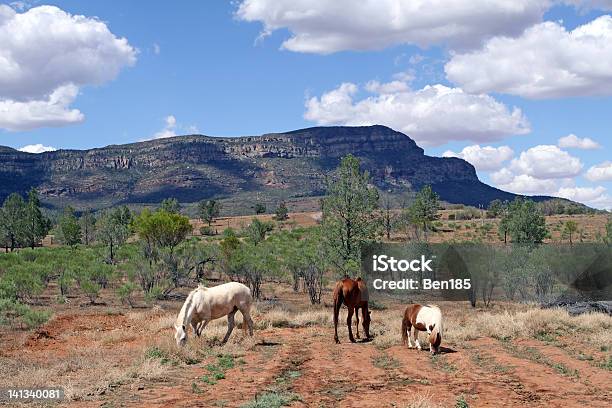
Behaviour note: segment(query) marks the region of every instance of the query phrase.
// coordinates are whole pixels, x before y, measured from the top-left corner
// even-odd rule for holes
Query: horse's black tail
[[[334,289],[333,295],[334,299],[333,304],[333,317],[334,327],[335,339],[336,343],[340,343],[339,342],[337,331],[338,322],[340,309],[344,301],[343,286],[339,281]]]
[[[410,323],[410,319],[405,314],[402,320],[401,334],[402,340],[402,344],[404,345],[406,344],[409,333],[408,332],[410,329],[411,324]]]

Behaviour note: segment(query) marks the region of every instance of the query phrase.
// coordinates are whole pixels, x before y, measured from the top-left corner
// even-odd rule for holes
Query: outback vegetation
[[[269,217],[264,203],[253,204],[254,216],[241,218],[240,225],[229,226],[231,219],[221,216],[221,202],[211,199],[197,203],[197,219],[189,219],[177,199],[167,198],[157,207],[135,211],[124,205],[100,211],[67,207],[58,215],[43,208],[34,189],[26,197],[11,193],[0,209],[0,323],[2,387],[15,379],[31,385],[50,375],[60,385],[71,384],[67,392],[72,400],[108,400],[121,405],[142,386],[152,390],[158,403],[172,403],[166,396],[202,398],[211,404],[230,405],[235,395],[225,380],[232,376],[249,378],[241,404],[248,407],[351,402],[354,378],[331,375],[337,368],[324,351],[331,346],[331,287],[342,275],[359,275],[362,246],[378,242],[403,242],[420,245],[435,242],[493,243],[487,264],[480,265],[468,302],[441,303],[447,323],[443,346],[449,351],[431,359],[425,355],[410,355],[400,345],[398,319],[405,305],[389,299],[371,303],[373,347],[361,348],[368,373],[357,371],[356,378],[372,387],[363,393],[374,402],[380,393],[404,406],[468,406],[505,397],[510,402],[538,401],[552,404],[569,396],[589,399],[583,391],[589,387],[606,389],[600,377],[611,369],[612,317],[596,313],[573,317],[558,309],[538,309],[537,303],[546,301],[559,283],[547,266],[552,242],[612,244],[612,220],[601,214],[584,214],[582,218],[551,218],[551,214],[570,214],[571,209],[521,198],[506,203],[495,199],[487,209],[444,204],[429,185],[401,199],[377,190],[355,156],[347,155],[326,182],[326,195],[321,201],[321,213],[309,223],[296,223],[288,202],[279,200]],[[199,339],[191,339],[185,349],[176,348],[171,334],[173,321],[184,294],[199,283],[210,285],[229,280],[242,282],[250,288],[255,300],[255,340],[235,334],[227,345],[221,348],[225,322],[213,322]],[[550,388],[543,397],[536,392],[545,383],[526,374],[536,369],[555,375],[568,387],[563,395]],[[40,357],[52,340],[67,355],[39,363],[17,355],[21,347]],[[465,378],[450,378],[459,372],[468,377],[485,376],[491,390],[466,389]],[[445,378],[411,368],[417,360]],[[126,345],[126,351],[106,356],[103,350]],[[506,256],[508,246],[522,245],[512,257]],[[408,384],[415,393],[397,395]],[[433,387],[443,387],[446,393],[431,393]],[[341,352],[351,352],[349,344],[341,344]],[[503,295],[506,301],[496,301],[493,293]],[[265,374],[258,374],[258,364],[264,364]],[[597,220],[596,228],[583,220]],[[468,349],[470,353],[451,353]]]

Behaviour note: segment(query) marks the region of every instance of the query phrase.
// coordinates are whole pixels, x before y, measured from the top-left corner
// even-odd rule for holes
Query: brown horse
[[[337,331],[339,312],[343,303],[348,307],[347,325],[349,333],[349,338],[351,342],[355,342],[352,330],[352,316],[358,309],[362,308],[363,326],[367,340],[370,338],[369,330],[370,320],[370,313],[368,309],[368,296],[367,287],[365,283],[361,278],[353,279],[346,277],[336,283],[333,294],[334,296],[334,324],[335,334],[334,338],[336,343],[340,343]],[[359,320],[357,316],[357,325],[359,324]]]

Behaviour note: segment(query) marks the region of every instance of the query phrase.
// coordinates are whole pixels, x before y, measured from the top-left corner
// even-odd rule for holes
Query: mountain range
[[[100,208],[118,204],[136,204],[157,203],[168,197],[174,197],[183,203],[212,198],[235,200],[248,204],[254,201],[294,200],[325,195],[325,179],[336,167],[342,157],[350,153],[359,158],[363,168],[368,170],[374,184],[382,190],[398,194],[419,189],[428,183],[446,202],[487,206],[493,199],[512,200],[516,195],[490,186],[480,181],[473,166],[460,158],[430,157],[407,135],[384,126],[377,125],[358,127],[315,127],[281,133],[239,137],[215,137],[200,135],[188,135],[85,150],[61,150],[36,154],[25,153],[8,147],[0,147],[0,201],[13,192],[24,193],[34,186],[38,189],[44,202],[56,208],[69,204],[79,208]],[[534,200],[541,201],[551,197],[535,196]]]

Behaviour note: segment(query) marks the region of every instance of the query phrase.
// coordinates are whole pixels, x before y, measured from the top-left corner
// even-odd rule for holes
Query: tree
[[[64,208],[63,216],[62,214],[58,224],[58,229],[59,237],[60,241],[66,245],[71,246],[75,246],[81,242],[81,228],[73,208],[69,206]]]
[[[192,231],[192,227],[187,217],[174,213],[170,213],[162,209],[154,212],[145,209],[134,221],[136,231],[140,238],[147,242],[150,246],[160,248],[167,248],[172,252],[186,237]]]
[[[509,206],[507,215],[502,220],[507,226],[508,233],[514,243],[541,243],[548,234],[545,222],[545,218],[532,200],[524,199],[518,196]]]
[[[490,218],[497,218],[503,215],[504,212],[508,205],[507,201],[503,201],[499,199],[496,199],[491,201],[487,209],[487,217]]]
[[[377,207],[379,195],[375,187],[370,186],[370,178],[367,171],[361,171],[359,160],[350,154],[343,158],[336,172],[337,176],[327,180],[327,196],[322,200],[323,220],[323,235],[331,255],[335,257],[336,266],[345,271],[359,265],[361,248],[367,242],[376,240],[379,235],[380,225],[374,212]]]
[[[81,228],[84,244],[88,246],[93,242],[95,234],[95,230],[96,220],[95,216],[93,215],[90,209],[86,209],[82,214],[80,218],[80,222]]]
[[[281,202],[275,211],[275,219],[278,221],[284,221],[288,219],[289,218],[288,214],[289,212],[285,202]]]
[[[261,203],[257,203],[256,205],[255,203],[254,209],[256,214],[262,214],[266,213],[266,208],[265,204]]]
[[[605,228],[606,230],[606,236],[604,237],[604,241],[609,244],[612,244],[612,218],[609,218]]]
[[[577,229],[577,224],[574,220],[569,220],[565,222],[565,223],[563,231],[563,236],[568,236],[570,245],[573,244],[573,234],[577,232],[578,228]]]
[[[382,204],[381,209],[382,207],[382,217],[383,227],[387,240],[390,240],[390,236],[394,226],[396,217],[391,210],[392,210],[392,205],[391,198],[390,194],[383,194],[381,197]]]
[[[0,230],[2,234],[5,247],[10,248],[11,251],[21,245],[24,239],[25,227],[26,204],[21,196],[17,193],[13,193],[7,197],[3,204],[0,214]]]
[[[427,240],[427,232],[433,221],[437,220],[440,216],[438,213],[439,207],[439,195],[432,190],[431,186],[425,185],[419,192],[413,202],[407,210],[408,220],[413,224],[422,229],[426,242]]]
[[[31,189],[28,195],[28,201],[26,204],[24,213],[25,217],[24,224],[24,244],[32,248],[39,244],[42,239],[47,235],[51,227],[51,223],[49,219],[42,214],[40,207],[40,202],[37,190]]]
[[[97,239],[109,248],[109,259],[112,264],[114,262],[115,248],[124,243],[129,235],[129,226],[125,224],[124,211],[120,207],[112,211],[110,210],[105,211],[98,219],[95,224],[96,228],[96,233]]]
[[[166,198],[161,202],[160,209],[165,211],[169,213],[178,214],[180,213],[181,208],[180,204],[176,198]]]
[[[261,221],[257,218],[253,218],[252,222],[246,229],[246,233],[250,240],[255,246],[264,241],[267,233],[273,230],[273,224],[269,222]]]
[[[199,203],[198,207],[198,211],[200,219],[207,222],[209,227],[210,227],[215,218],[219,216],[221,209],[221,203],[215,200],[204,200]]]

